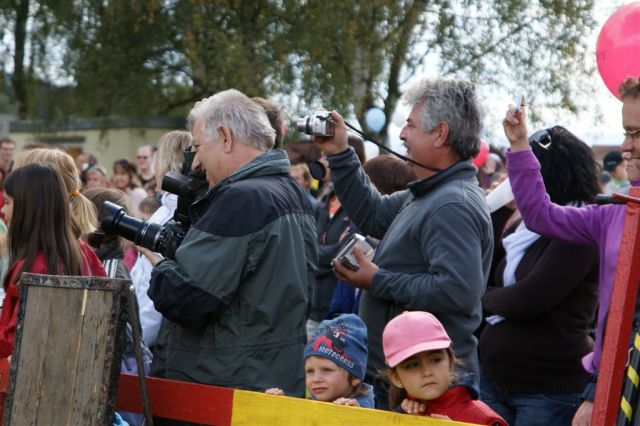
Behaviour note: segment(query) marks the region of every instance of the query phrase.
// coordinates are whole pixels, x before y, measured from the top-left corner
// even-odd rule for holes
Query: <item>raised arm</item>
[[[336,193],[342,205],[348,213],[350,218],[363,233],[381,239],[393,220],[409,196],[408,191],[401,191],[389,196],[382,196],[370,182],[359,162],[353,150],[348,147],[345,122],[341,115],[333,110],[332,115],[335,131],[332,137],[325,138],[315,137],[316,144],[327,156]]]
[[[503,124],[504,130],[511,147],[507,155],[507,165],[510,181],[517,205],[528,229],[545,236],[579,244],[597,244],[600,233],[600,220],[602,209],[597,206],[589,206],[581,208],[562,206],[552,203],[546,192],[543,180],[540,171],[540,166],[531,149],[527,137],[526,108],[523,98],[523,104],[518,111],[511,105],[506,114]]]

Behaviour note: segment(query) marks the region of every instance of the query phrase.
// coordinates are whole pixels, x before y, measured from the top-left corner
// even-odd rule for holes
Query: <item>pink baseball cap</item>
[[[451,344],[451,340],[442,325],[436,317],[430,313],[421,311],[406,311],[390,321],[386,326],[383,332],[382,339],[383,349],[387,365],[392,368],[408,358],[420,352],[450,348]]]

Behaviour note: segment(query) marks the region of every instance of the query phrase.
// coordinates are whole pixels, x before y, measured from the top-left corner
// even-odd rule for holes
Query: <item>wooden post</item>
[[[620,407],[622,382],[628,355],[629,343],[640,275],[640,205],[632,202],[627,204],[626,213],[619,255],[613,285],[611,301],[609,308],[604,339],[591,424],[595,426],[607,426],[615,424],[618,411]],[[640,199],[640,187],[632,187],[629,195]]]
[[[84,424],[111,424],[114,409],[124,341],[124,327],[126,319],[126,307],[125,292],[129,281],[91,277],[78,277],[23,274],[20,281],[20,303],[4,420],[4,425],[47,424],[69,425]]]

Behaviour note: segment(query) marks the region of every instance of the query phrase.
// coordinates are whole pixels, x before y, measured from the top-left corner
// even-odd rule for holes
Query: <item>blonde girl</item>
[[[83,196],[80,192],[82,186],[75,163],[72,157],[66,153],[58,149],[42,148],[38,148],[22,152],[17,155],[14,165],[14,170],[27,165],[37,163],[45,163],[53,165],[56,170],[60,173],[68,196],[72,214],[71,216],[73,231],[76,238],[86,239],[87,235],[95,231],[97,227],[97,215],[93,203]]]

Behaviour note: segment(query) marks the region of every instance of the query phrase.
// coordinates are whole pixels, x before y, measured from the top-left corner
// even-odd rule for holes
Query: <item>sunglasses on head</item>
[[[541,148],[545,149],[549,149],[550,144],[551,145],[552,141],[551,137],[549,133],[546,129],[542,129],[533,133],[529,138],[530,143],[536,142]]]

